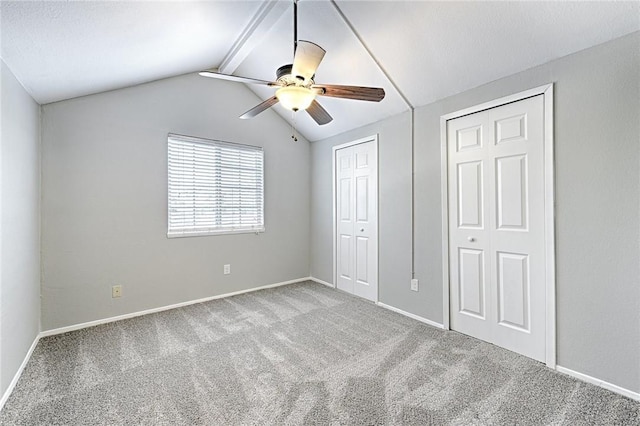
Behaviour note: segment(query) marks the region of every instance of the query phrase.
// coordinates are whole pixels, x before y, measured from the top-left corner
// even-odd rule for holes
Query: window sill
[[[183,233],[167,233],[167,238],[171,239],[174,238],[195,237],[210,236],[224,235],[239,234],[255,234],[257,235],[265,232],[265,228],[261,228],[257,229],[244,229],[234,230],[212,231],[203,231]]]

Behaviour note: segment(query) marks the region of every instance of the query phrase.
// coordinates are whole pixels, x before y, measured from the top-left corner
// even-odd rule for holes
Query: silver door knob
[[[361,227],[360,232],[364,232],[364,230],[366,229],[362,228]]]
[[[470,236],[469,238],[468,236],[468,241],[470,242],[474,242],[475,240],[475,238]]]

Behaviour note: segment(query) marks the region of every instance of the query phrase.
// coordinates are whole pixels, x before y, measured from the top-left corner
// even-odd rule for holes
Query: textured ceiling
[[[42,104],[123,87],[195,71],[219,64],[246,24],[260,6],[260,2],[182,2],[42,1],[27,1],[11,2],[1,1],[2,46],[0,51],[3,59],[36,101]]]
[[[305,114],[295,114],[295,126],[309,140],[322,139],[402,112],[408,107],[394,87],[393,81],[412,106],[420,106],[629,33],[640,30],[640,2],[520,2],[336,1],[299,0],[299,38],[312,41],[327,49],[327,54],[316,74],[319,83],[367,85],[384,87],[388,95],[380,104],[328,98],[318,99],[334,118],[331,124],[319,127]],[[292,61],[292,6],[284,0],[264,16],[265,2],[236,1],[182,2],[120,2],[102,1],[80,2],[1,2],[1,56],[34,98],[42,104],[228,64],[229,55],[236,61],[227,67],[233,74],[271,80],[279,66]],[[263,100],[272,95],[272,89],[249,85]],[[293,114],[276,105],[275,110],[291,123]],[[355,31],[343,20],[337,6]],[[369,48],[380,67],[367,52]],[[238,115],[254,106],[249,104]]]
[[[434,101],[613,39],[640,29],[640,2],[535,1],[485,2],[409,2],[369,1],[365,2],[339,1],[340,7],[367,44],[414,106],[425,105]]]

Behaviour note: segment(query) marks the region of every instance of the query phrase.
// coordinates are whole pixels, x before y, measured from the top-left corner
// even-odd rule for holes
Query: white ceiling
[[[247,23],[260,6],[260,2],[181,2],[43,1],[23,1],[13,2],[1,1],[2,50],[2,58],[37,102],[43,104],[132,85],[195,71],[219,64]]]
[[[327,49],[327,54],[316,74],[316,82],[384,87],[388,96],[381,102],[374,103],[326,98],[318,99],[335,120],[326,126],[318,126],[304,113],[295,114],[296,128],[309,140],[322,139],[399,113],[409,108],[394,87],[394,82],[412,106],[420,106],[629,33],[640,30],[640,2],[469,2],[391,1],[321,1],[299,0],[299,38],[312,41]],[[42,104],[220,66],[226,72],[266,80],[274,80],[276,68],[292,60],[292,8],[289,1],[127,2],[96,1],[86,2],[6,2],[1,3],[1,56],[36,101]],[[273,89],[249,85],[262,100],[272,95]],[[275,110],[291,123],[293,114],[276,105]],[[247,105],[238,115],[255,106]],[[367,52],[368,48],[380,65]]]

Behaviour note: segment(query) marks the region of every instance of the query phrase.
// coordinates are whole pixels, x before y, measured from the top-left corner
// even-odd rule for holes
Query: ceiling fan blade
[[[311,88],[316,90],[319,95],[340,98],[378,102],[385,98],[385,90],[382,88],[336,85],[313,85]]]
[[[239,117],[241,119],[249,119],[254,117],[277,103],[278,103],[278,97],[274,96],[268,99],[249,110]]]
[[[327,124],[333,120],[333,119],[329,113],[314,99],[311,104],[306,110],[309,114],[314,120],[317,124],[322,125]]]
[[[323,48],[316,44],[308,41],[301,40],[297,42],[292,69],[292,73],[294,77],[300,76],[307,80],[311,79],[314,75],[326,52]]]
[[[279,86],[280,84],[263,80],[256,79],[244,77],[235,76],[216,72],[208,70],[199,73],[199,75],[206,77],[221,79],[231,81],[244,83],[264,85],[269,86]]]

